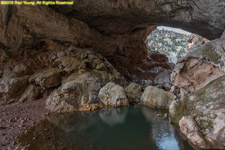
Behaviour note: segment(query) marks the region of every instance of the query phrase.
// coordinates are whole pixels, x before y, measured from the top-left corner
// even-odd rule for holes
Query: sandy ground
[[[45,100],[47,99],[40,99],[40,100],[21,103],[2,106],[0,106],[0,150],[21,150],[26,149],[20,145],[20,144],[16,142],[16,138],[18,134],[22,132],[26,132],[26,129],[31,126],[46,118],[50,113],[45,107]]]

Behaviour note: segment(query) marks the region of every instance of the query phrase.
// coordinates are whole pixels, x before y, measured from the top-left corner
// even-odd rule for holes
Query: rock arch
[[[150,70],[156,67],[171,69],[173,66],[165,61],[164,59],[160,60],[163,56],[159,56],[149,57],[146,45],[146,37],[155,29],[157,25],[165,25],[175,27],[179,27],[199,34],[210,39],[215,39],[220,37],[224,29],[225,19],[224,9],[225,3],[221,0],[193,1],[195,0],[181,0],[177,1],[173,0],[130,0],[128,1],[124,0],[120,1],[114,0],[100,0],[96,1],[90,0],[82,1],[74,1],[74,5],[70,6],[61,6],[57,5],[51,6],[29,6],[25,5],[9,6],[0,6],[0,48],[7,52],[12,52],[12,55],[21,55],[21,48],[29,46],[31,48],[39,45],[43,39],[53,40],[62,43],[69,43],[77,47],[90,49],[99,52],[109,60],[122,74],[131,79],[146,78],[154,78],[155,74],[145,70]]]
[[[69,42],[78,47],[87,47],[99,52],[102,54],[125,75],[135,79],[138,76],[142,76],[141,74],[135,75],[135,68],[140,72],[154,68],[155,66],[159,66],[170,69],[170,65],[160,62],[156,62],[147,58],[146,37],[154,30],[157,25],[164,25],[182,28],[199,34],[210,39],[214,39],[220,37],[224,28],[225,18],[224,9],[225,3],[221,0],[212,1],[210,0],[205,1],[183,0],[176,1],[174,0],[132,0],[128,1],[106,0],[100,0],[96,1],[90,0],[84,1],[74,1],[75,4],[71,6],[10,6],[0,6],[0,32],[2,33],[0,38],[1,48],[8,49],[18,48],[22,45],[34,45],[41,39],[50,39],[62,42]]]
[[[60,111],[89,110],[94,110],[103,107],[102,105],[96,105],[92,103],[99,101],[97,94],[100,88],[108,82],[111,81],[126,83],[126,81],[120,73],[132,80],[140,78],[154,78],[154,74],[148,71],[156,67],[169,68],[173,67],[161,55],[148,56],[146,37],[155,29],[157,25],[164,25],[174,27],[178,27],[201,35],[209,39],[217,39],[202,47],[198,55],[205,55],[205,58],[200,61],[196,60],[197,63],[204,64],[216,64],[220,71],[224,71],[225,65],[224,61],[225,41],[225,32],[221,38],[225,25],[225,4],[224,0],[206,0],[202,1],[190,0],[74,0],[74,6],[29,6],[25,5],[5,6],[0,5],[0,105],[18,101],[22,101],[27,98],[32,98],[36,99],[45,94],[49,95],[52,92],[49,99],[53,107]],[[178,87],[193,91],[200,88],[208,84],[208,80],[199,88],[194,84],[178,84],[186,79],[187,69],[180,70],[183,66],[193,68],[193,65],[187,64],[184,60],[173,73],[174,80],[180,72],[183,72],[176,81]],[[175,100],[170,106],[170,115],[175,117],[182,105]],[[77,93],[83,93],[77,101],[74,99]],[[198,75],[203,73],[198,72],[192,83],[198,79]],[[104,57],[94,52],[99,52],[109,60],[109,63]],[[204,52],[213,53],[213,58]],[[212,76],[210,81],[219,77]],[[195,52],[189,56],[197,56]],[[224,148],[222,141],[219,146]],[[41,73],[36,72],[44,68]],[[212,97],[219,95],[212,93]],[[225,74],[220,72],[221,76]],[[217,123],[220,123],[219,117]],[[212,145],[213,148],[218,145]],[[206,68],[212,71],[213,72],[211,68]],[[196,107],[190,106],[191,109]],[[211,47],[209,51],[207,47]],[[193,70],[188,74],[192,74]],[[181,95],[181,99],[185,92]],[[115,68],[110,64],[111,62]]]

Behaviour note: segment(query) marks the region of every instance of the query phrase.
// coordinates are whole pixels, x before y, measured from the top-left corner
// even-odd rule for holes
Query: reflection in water
[[[107,123],[107,124],[112,126],[113,125],[121,124],[125,121],[128,110],[128,107],[117,107],[115,108],[106,108],[99,111],[99,115],[103,122]]]
[[[54,115],[47,120],[32,128],[31,128],[29,132],[20,136],[19,141],[23,144],[29,144],[28,149],[35,150],[44,150],[51,149],[64,150],[62,149],[71,150],[82,150],[80,149],[96,150],[100,149],[107,150],[156,150],[192,150],[188,143],[174,133],[173,128],[170,126],[168,121],[156,117],[156,114],[162,112],[138,105],[127,107],[113,108],[103,109],[98,111],[82,113],[80,112],[69,114]],[[36,140],[31,140],[37,136]]]
[[[167,135],[165,134],[164,136],[159,138],[159,141],[157,141],[157,146],[158,144],[159,149],[163,149],[164,150],[164,149],[171,150],[179,150],[179,147],[177,142],[173,135]]]
[[[58,114],[48,117],[48,121],[52,123],[56,126],[62,130],[64,130],[66,132],[74,132],[72,131],[77,130],[81,131],[85,130],[90,126],[91,126],[100,120],[94,116],[96,116],[96,113],[90,112],[74,112],[76,113],[71,113],[63,115],[64,114]]]
[[[160,149],[165,150],[163,149],[174,150],[179,150],[179,146],[177,141],[174,136],[173,132],[174,132],[172,127],[170,127],[169,123],[168,125],[168,121],[163,119],[158,119],[160,118],[156,117],[156,111],[153,111],[153,110],[146,107],[142,107],[142,111],[144,116],[145,116],[147,121],[151,127],[150,134],[151,139],[154,140],[158,147]]]

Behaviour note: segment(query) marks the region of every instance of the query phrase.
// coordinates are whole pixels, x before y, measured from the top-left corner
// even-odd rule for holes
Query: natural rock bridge
[[[225,0],[219,0],[117,0],[74,0],[74,5],[56,5],[42,6],[14,5],[0,6],[0,105],[37,99],[48,95],[47,106],[50,110],[58,112],[65,112],[79,110],[93,110],[104,107],[103,105],[126,105],[130,102],[134,102],[139,98],[145,104],[151,107],[169,109],[172,122],[179,124],[181,131],[193,145],[204,149],[216,148],[223,149],[225,136],[224,111],[224,92],[225,82],[224,78],[225,66]],[[199,48],[192,51],[182,60],[175,65],[170,63],[164,55],[148,52],[146,38],[158,25],[162,25],[181,28],[188,31],[196,33],[211,40]],[[128,87],[128,82],[146,79],[154,80],[158,73],[153,71],[156,66],[174,71],[166,77],[170,82],[170,87],[147,87],[132,83]],[[166,79],[158,76],[157,81]],[[144,94],[141,93],[146,88]],[[102,98],[103,103],[99,103]]]
[[[138,66],[144,70],[152,68],[157,65],[169,68],[168,64],[146,62],[147,51],[146,44],[146,38],[157,25],[164,25],[181,28],[201,35],[209,39],[215,39],[220,37],[224,29],[225,20],[224,7],[224,0],[209,0],[205,1],[183,0],[176,1],[174,0],[131,0],[127,1],[107,0],[100,0],[96,1],[90,0],[80,1],[74,1],[75,4],[71,6],[60,6],[56,5],[47,7],[48,6],[1,6],[0,13],[1,20],[0,25],[1,36],[0,41],[3,48],[14,48],[31,43],[35,44],[39,40],[45,38],[65,42],[70,42],[75,46],[91,48],[105,56],[110,62],[126,75],[135,73],[134,69]]]

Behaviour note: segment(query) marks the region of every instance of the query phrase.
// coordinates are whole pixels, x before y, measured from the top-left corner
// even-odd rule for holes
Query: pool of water
[[[147,107],[138,105],[133,105],[135,106],[102,109],[94,112],[79,112],[67,114],[59,114],[52,116],[33,127],[26,133],[21,134],[18,139],[21,144],[28,145],[28,149],[35,150],[45,150],[49,149],[66,150],[77,150],[83,149],[104,150],[191,150],[193,149],[175,130],[169,123],[168,120],[157,117],[157,114],[165,112],[151,109]]]

